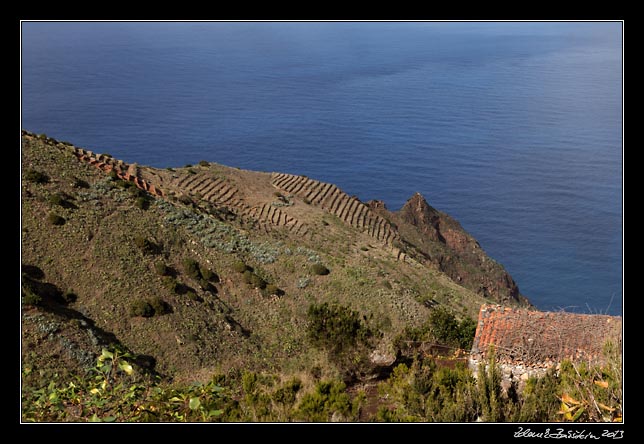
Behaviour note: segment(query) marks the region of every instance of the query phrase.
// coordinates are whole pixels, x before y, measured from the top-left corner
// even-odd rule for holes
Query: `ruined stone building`
[[[469,361],[470,368],[476,373],[481,362],[487,362],[488,354],[493,346],[497,364],[501,369],[504,380],[513,379],[526,380],[530,377],[544,375],[547,369],[558,364],[567,359],[575,362],[602,363],[605,359],[604,347],[609,341],[622,350],[622,318],[618,316],[583,314],[563,312],[545,312],[486,304],[480,307],[478,323]]]

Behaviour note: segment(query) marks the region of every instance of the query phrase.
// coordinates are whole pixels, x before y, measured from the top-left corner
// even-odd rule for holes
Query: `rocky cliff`
[[[415,193],[398,212],[389,212],[381,201],[372,201],[369,206],[395,224],[404,242],[411,246],[410,250],[420,254],[419,260],[435,266],[456,282],[484,297],[502,303],[517,303],[521,305],[530,305],[527,299],[521,295],[517,285],[502,265],[490,258],[481,247],[478,241],[465,231],[457,221],[448,215],[433,208],[420,193]]]

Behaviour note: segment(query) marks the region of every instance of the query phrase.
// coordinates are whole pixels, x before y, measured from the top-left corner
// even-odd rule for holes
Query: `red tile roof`
[[[492,305],[484,305],[480,308],[478,323],[472,350],[472,357],[476,359],[485,358],[490,346],[494,346],[496,358],[498,363],[544,366],[548,366],[566,359],[577,361],[601,361],[603,357],[603,347],[608,340],[621,347],[622,329],[622,318],[616,316],[579,314],[564,312],[545,312]]]

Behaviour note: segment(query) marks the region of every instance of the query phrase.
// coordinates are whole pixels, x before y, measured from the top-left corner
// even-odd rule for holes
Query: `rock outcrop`
[[[373,201],[369,203],[370,208],[382,215],[395,225],[403,240],[412,246],[423,255],[422,260],[430,262],[456,282],[487,298],[503,303],[514,302],[523,305],[530,305],[526,298],[520,294],[518,287],[506,270],[498,263],[489,257],[474,238],[462,228],[456,220],[430,206],[420,193],[415,193],[398,212],[389,212],[381,201]]]

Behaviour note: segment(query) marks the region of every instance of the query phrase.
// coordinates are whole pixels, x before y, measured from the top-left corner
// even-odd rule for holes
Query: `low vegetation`
[[[400,261],[377,241],[324,211],[318,198],[302,204],[302,194],[275,190],[269,174],[249,172],[203,162],[192,168],[194,175],[182,168],[163,170],[138,167],[141,178],[160,177],[165,198],[155,198],[128,182],[81,161],[49,137],[24,137],[22,195],[22,338],[22,421],[214,422],[379,421],[610,421],[621,418],[621,368],[618,359],[601,368],[567,363],[542,378],[525,381],[525,387],[502,387],[495,365],[480,370],[478,380],[466,365],[462,350],[470,349],[479,303],[489,300],[459,285],[438,270],[415,262],[411,245],[407,261]],[[238,196],[266,211],[274,203],[307,227],[311,236],[297,234],[288,227],[256,224],[252,207],[244,214],[202,197],[216,190],[206,183],[213,172]],[[181,180],[191,187],[169,189]]]
[[[89,377],[84,376],[65,381],[55,378],[37,387],[25,386],[22,395],[22,417],[23,421],[126,422],[279,422],[301,421],[316,422],[366,420],[376,422],[554,422],[621,421],[621,377],[615,370],[620,363],[614,354],[605,366],[579,366],[565,361],[559,372],[551,370],[543,378],[530,378],[522,392],[517,392],[515,386],[505,390],[501,387],[500,373],[492,358],[487,369],[482,364],[477,380],[465,364],[458,364],[452,368],[441,366],[431,359],[417,359],[409,364],[398,364],[389,377],[377,385],[378,398],[385,400],[371,417],[364,418],[363,411],[367,398],[364,391],[350,392],[347,385],[339,380],[325,379],[305,384],[298,376],[282,380],[276,375],[237,370],[214,374],[207,383],[171,384],[163,382],[136,365],[136,356],[113,347],[102,351]],[[23,378],[28,377],[35,369],[23,367]],[[614,352],[609,345],[606,351],[609,355]]]

